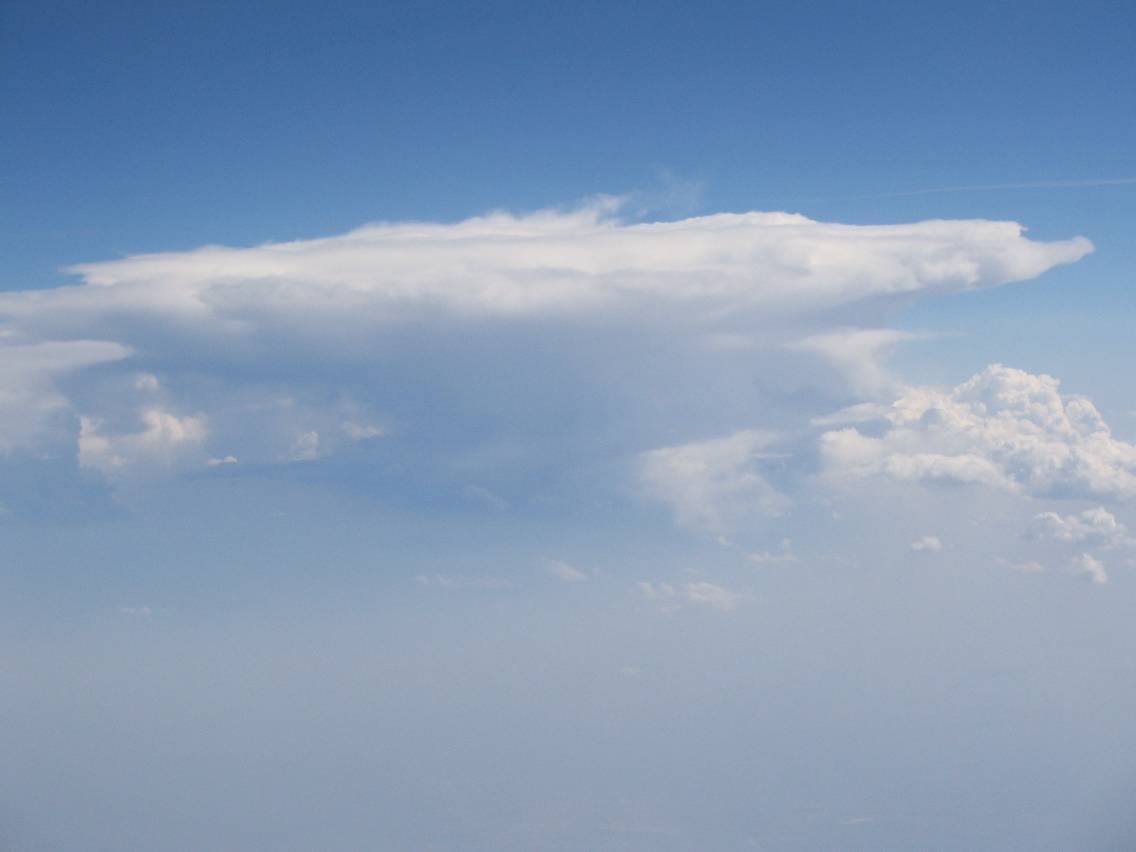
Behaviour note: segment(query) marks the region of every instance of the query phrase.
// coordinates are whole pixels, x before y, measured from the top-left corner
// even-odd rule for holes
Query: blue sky
[[[8,2],[0,10],[0,637],[0,848],[17,850],[1126,849],[1133,834],[1132,605],[1136,597],[1136,403],[1132,391],[1136,193],[1136,15],[1126,3],[731,3],[101,4]]]

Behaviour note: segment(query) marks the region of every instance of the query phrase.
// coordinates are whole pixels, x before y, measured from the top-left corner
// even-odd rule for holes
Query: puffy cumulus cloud
[[[713,532],[725,532],[755,515],[780,515],[790,506],[790,499],[776,490],[758,470],[760,461],[779,457],[764,450],[778,438],[776,434],[748,429],[723,438],[651,450],[639,456],[638,476],[645,495],[669,505],[679,523]]]
[[[74,266],[81,283],[54,289],[0,294],[0,321],[25,350],[0,377],[0,441],[27,442],[43,427],[44,413],[59,410],[86,417],[84,457],[100,471],[144,464],[162,454],[126,449],[152,446],[146,438],[106,431],[139,409],[201,412],[209,418],[206,459],[233,456],[250,465],[368,452],[415,431],[423,458],[429,440],[451,452],[460,444],[513,430],[543,437],[565,408],[592,407],[579,418],[594,433],[601,414],[624,430],[635,415],[680,410],[677,398],[693,387],[740,408],[753,383],[755,346],[768,359],[809,357],[835,364],[857,388],[880,384],[877,357],[904,336],[890,331],[846,331],[851,310],[859,323],[886,299],[977,289],[1029,278],[1085,255],[1092,245],[1082,238],[1050,242],[1030,241],[1017,223],[974,220],[864,226],[820,222],[787,212],[720,214],[663,222],[629,223],[618,218],[618,201],[603,199],[578,210],[485,215],[454,223],[375,223],[338,236],[241,248],[214,246]],[[113,396],[58,383],[65,373],[118,359],[123,380]],[[745,477],[738,486],[773,508],[776,497]],[[688,506],[681,511],[696,522],[716,523],[714,508],[702,513]],[[662,430],[646,428],[638,448],[656,446]],[[36,350],[59,356],[48,366],[34,364]]]
[[[1044,550],[1043,558],[1050,562],[1057,558],[1065,558],[1070,572],[1097,584],[1104,584],[1108,582],[1105,558],[1131,564],[1136,553],[1136,540],[1129,535],[1124,525],[1109,511],[1103,507],[1094,507],[1075,514],[1062,515],[1055,512],[1042,512],[1035,517],[1026,535],[1026,539],[1041,545]]]
[[[147,409],[141,416],[143,428],[139,431],[127,433],[109,433],[103,430],[103,424],[90,418],[81,417],[78,441],[78,458],[80,466],[95,469],[113,477],[129,474],[138,469],[140,462],[147,467],[167,468],[194,456],[200,456],[202,445],[208,434],[207,420],[202,416],[178,416],[159,409]]]
[[[829,431],[821,436],[821,451],[828,473],[837,479],[881,475],[906,483],[979,484],[1033,496],[1128,498],[1136,494],[1136,446],[1114,438],[1097,409],[1083,396],[1061,394],[1057,379],[995,364],[951,390],[911,387],[879,416],[884,432],[876,438],[853,427]]]
[[[1119,522],[1113,514],[1103,507],[1095,507],[1074,515],[1063,515],[1053,512],[1040,513],[1035,518],[1030,532],[1032,537],[1045,541],[1077,545],[1088,544],[1110,548],[1129,547],[1136,543],[1128,534],[1124,525]]]

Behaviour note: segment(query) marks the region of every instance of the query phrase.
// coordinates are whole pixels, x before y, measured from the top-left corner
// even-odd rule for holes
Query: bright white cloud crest
[[[910,388],[883,413],[884,435],[872,438],[853,427],[824,433],[820,446],[830,474],[842,479],[881,475],[905,482],[956,484],[981,484],[1028,495],[1060,497],[1075,496],[1122,499],[1136,495],[1136,446],[1115,438],[1094,405],[1083,396],[1061,394],[1056,379],[994,364],[950,391],[923,387]]]
[[[525,216],[497,214],[452,224],[373,224],[341,236],[244,248],[208,246],[194,251],[145,255],[72,267],[85,281],[84,286],[0,296],[0,312],[35,327],[61,330],[114,317],[150,315],[177,321],[209,321],[235,331],[312,312],[363,313],[372,319],[387,320],[422,312],[504,317],[620,310],[678,311],[677,317],[705,319],[750,309],[810,312],[883,295],[966,290],[1031,278],[1054,266],[1075,261],[1093,249],[1085,238],[1044,243],[1028,240],[1017,223],[974,220],[867,226],[829,224],[786,213],[719,214],[671,222],[624,224],[610,215],[615,205],[606,201],[572,213],[545,211]]]

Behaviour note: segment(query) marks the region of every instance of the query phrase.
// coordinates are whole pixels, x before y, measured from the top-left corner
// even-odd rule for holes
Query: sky
[[[1136,243],[1136,13],[1129,3],[195,3],[40,3],[0,1],[0,822],[3,852],[382,850],[1129,850],[1135,833],[1136,398],[1133,391]]]

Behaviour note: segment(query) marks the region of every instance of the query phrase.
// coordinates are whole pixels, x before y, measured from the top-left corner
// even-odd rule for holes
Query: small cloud
[[[237,464],[240,460],[235,456],[231,455],[227,455],[219,458],[211,458],[207,460],[207,465],[212,467],[224,465]]]
[[[644,598],[651,600],[674,597],[675,593],[674,587],[667,583],[654,583],[647,581],[640,581],[635,585]]]
[[[1074,559],[1071,568],[1073,573],[1086,579],[1093,584],[1103,585],[1109,583],[1104,563],[1087,553],[1083,553]]]
[[[1045,569],[1041,564],[1035,561],[1015,562],[1004,560],[998,560],[1009,569],[1018,573],[1031,574],[1043,573]]]
[[[1098,585],[1108,584],[1108,577],[1104,563],[1097,555],[1102,552],[1118,556],[1124,561],[1130,561],[1136,549],[1136,541],[1112,513],[1103,507],[1094,507],[1076,514],[1060,515],[1054,512],[1044,512],[1036,515],[1024,537],[1045,544],[1047,551],[1062,547],[1071,557],[1068,567],[1071,573]]]
[[[120,434],[106,432],[101,421],[85,416],[79,417],[78,456],[80,466],[98,470],[106,476],[116,476],[136,467],[167,467],[188,456],[195,454],[208,436],[207,419],[202,415],[180,417],[170,412],[154,408],[141,412],[143,427],[139,432]]]
[[[1061,516],[1053,512],[1044,512],[1035,517],[1028,536],[1042,540],[1076,545],[1086,543],[1112,548],[1128,547],[1136,544],[1128,535],[1124,525],[1118,522],[1114,515],[1103,507],[1096,507],[1082,512],[1078,515]]]
[[[643,598],[657,604],[660,611],[666,613],[672,612],[681,608],[678,598],[678,592],[674,586],[666,582],[653,583],[649,581],[641,581],[636,584],[636,587]]]
[[[792,540],[787,537],[782,539],[778,549],[774,551],[766,551],[754,552],[746,554],[746,558],[751,562],[758,565],[766,565],[789,564],[799,561],[792,548]]]
[[[934,552],[941,551],[943,546],[939,538],[935,536],[924,536],[911,542],[910,549],[915,552]]]
[[[320,437],[317,431],[309,431],[296,437],[291,446],[288,457],[289,461],[309,461],[317,459],[320,454]]]
[[[134,386],[136,390],[147,392],[154,392],[160,390],[161,385],[158,379],[155,375],[148,373],[138,373],[134,381]]]
[[[733,610],[740,596],[722,587],[705,581],[694,581],[677,586],[663,582],[654,583],[647,581],[642,581],[637,584],[637,589],[644,598],[658,604],[661,612],[672,612],[681,608],[683,604],[704,605],[724,611]]]
[[[545,569],[551,575],[565,582],[575,583],[587,581],[588,577],[587,573],[569,564],[559,560],[547,559],[544,562]]]
[[[725,611],[732,610],[736,606],[737,596],[732,592],[720,586],[704,581],[688,583],[684,586],[684,594],[687,600],[692,603],[710,606]]]
[[[148,619],[152,616],[153,610],[148,606],[134,606],[122,605],[118,607],[118,612],[123,615],[143,618]]]

